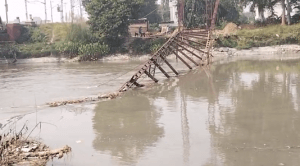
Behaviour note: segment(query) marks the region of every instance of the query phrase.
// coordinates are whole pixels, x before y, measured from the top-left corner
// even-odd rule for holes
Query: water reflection
[[[209,128],[214,140],[213,146],[218,148],[216,152],[221,156],[223,165],[276,165],[280,164],[291,165],[297,165],[300,161],[299,157],[300,149],[295,148],[300,146],[300,116],[299,112],[300,94],[299,62],[252,62],[247,61],[243,62],[221,65],[212,71],[215,77],[213,87],[221,87],[220,83],[226,86],[221,89],[217,90],[218,94],[216,100],[209,102]]]
[[[120,99],[99,103],[95,111],[94,126],[97,135],[93,143],[95,149],[104,153],[108,153],[112,156],[112,160],[119,164],[148,165],[227,165],[231,166],[248,165],[297,165],[300,161],[299,157],[300,151],[300,112],[300,61],[269,62],[265,61],[241,61],[211,66],[207,68],[200,68],[177,78],[173,78],[147,89],[141,89],[128,92]]]
[[[135,163],[143,154],[147,147],[155,146],[155,143],[164,135],[164,131],[162,127],[158,125],[158,121],[160,114],[150,102],[148,98],[142,95],[136,95],[132,93],[115,100],[99,103],[95,110],[96,113],[93,119],[94,123],[94,128],[97,134],[96,138],[93,142],[94,149],[104,152],[109,152],[115,160],[126,164]]]

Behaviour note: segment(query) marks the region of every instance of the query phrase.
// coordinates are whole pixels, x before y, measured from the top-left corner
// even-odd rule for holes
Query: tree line
[[[88,24],[90,25],[90,29],[97,38],[106,43],[111,47],[118,47],[123,44],[123,40],[128,34],[128,27],[130,23],[129,19],[137,19],[145,17],[152,23],[158,23],[162,21],[169,21],[169,0],[161,0],[161,5],[156,4],[156,0],[84,0],[83,3],[89,16]],[[223,22],[234,22],[238,24],[242,24],[246,22],[243,19],[243,11],[246,6],[250,7],[250,11],[253,12],[257,9],[260,17],[260,22],[267,22],[270,20],[277,23],[281,21],[282,25],[288,24],[289,25],[299,20],[299,12],[295,15],[291,16],[292,11],[299,9],[299,0],[220,0],[220,6],[218,12],[217,24],[221,24]],[[184,23],[186,27],[198,27],[205,24],[206,0],[185,0],[185,14]],[[280,4],[283,11],[282,15],[276,16],[274,7],[279,4]],[[264,15],[265,11],[270,11],[271,16],[266,19]]]

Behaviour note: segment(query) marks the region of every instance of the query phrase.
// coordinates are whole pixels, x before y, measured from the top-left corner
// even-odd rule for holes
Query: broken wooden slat
[[[149,77],[155,82],[158,82],[158,80],[147,71],[144,71],[145,74]]]
[[[187,51],[201,60],[202,60],[202,57],[199,57],[198,55],[184,47],[180,45],[179,45],[181,48]],[[177,43],[176,42],[176,44],[177,44]]]
[[[175,48],[177,51],[179,51],[181,54],[184,55],[185,57],[191,61],[197,66],[200,65],[187,55],[183,52],[181,50]],[[173,47],[174,48],[174,47]]]
[[[170,77],[167,73],[156,61],[157,60],[152,59],[153,62],[160,70],[167,78],[171,78]]]
[[[176,75],[180,75],[178,73],[172,66],[165,58],[166,57],[164,57],[161,55],[160,54],[161,57],[164,61],[171,69]]]
[[[180,34],[185,34],[190,35],[202,37],[208,37],[208,33],[200,33],[188,32],[184,32],[186,33],[182,33]]]
[[[170,51],[176,55],[176,57],[177,57],[190,69],[192,69],[192,67],[185,61],[176,53],[177,52],[171,49]],[[169,49],[171,48],[169,47],[168,47]]]
[[[188,39],[183,37],[180,37],[180,38],[188,41],[191,42],[195,43],[201,46],[205,46],[205,48],[207,44],[202,43],[191,40]]]
[[[180,44],[185,45],[199,51],[206,54],[208,53],[200,49],[193,46],[187,44],[187,43],[180,41],[176,39],[175,38],[175,43],[176,41],[178,45],[179,44],[180,46]]]
[[[207,37],[202,37],[191,35],[185,34],[181,34],[182,36],[187,37],[198,39],[207,41],[206,40],[209,38]]]

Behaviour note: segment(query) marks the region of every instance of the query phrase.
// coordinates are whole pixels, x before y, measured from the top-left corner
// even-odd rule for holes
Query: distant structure
[[[261,18],[257,7],[255,9],[255,20],[263,21],[262,20],[262,19],[266,19],[272,15],[272,12],[268,10],[265,10],[264,13],[264,18]],[[274,7],[274,14],[278,16],[279,17],[281,17],[283,11],[282,9],[281,2],[277,3]],[[291,15],[296,14],[297,10],[292,10],[292,11],[291,14]],[[292,9],[295,7],[293,6],[291,6]]]
[[[33,17],[32,20],[33,18],[33,22],[35,22],[35,24],[39,25],[43,23],[43,20],[39,17]]]
[[[129,34],[130,32],[131,36],[135,36],[135,33],[138,33],[139,31],[140,26],[142,28],[142,32],[147,32],[149,28],[149,20],[148,22],[147,18],[140,18],[142,19],[134,20],[130,20],[129,30]]]
[[[170,22],[173,22],[173,24],[169,26],[178,26],[178,13],[177,0],[169,0],[170,16]]]

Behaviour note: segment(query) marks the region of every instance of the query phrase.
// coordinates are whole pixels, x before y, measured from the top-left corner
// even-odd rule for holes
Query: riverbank
[[[220,59],[228,57],[249,57],[258,58],[256,57],[261,56],[264,58],[270,58],[272,57],[281,55],[282,56],[288,56],[291,54],[297,55],[299,52],[299,57],[300,55],[300,45],[294,44],[289,44],[285,45],[281,45],[261,47],[255,47],[248,49],[241,49],[226,47],[221,47],[213,48],[213,52],[212,53],[214,57],[214,59]],[[66,63],[78,62],[79,58],[78,57],[72,58],[71,59],[67,56],[66,56],[60,55],[62,56],[52,56],[36,58],[21,59],[16,62],[17,63],[24,63],[32,61],[32,62],[37,63],[51,63],[55,62]],[[151,54],[138,55],[124,54],[113,54],[111,55],[107,55],[101,58],[100,61],[111,61],[109,62],[117,61],[115,62],[122,61],[128,61],[133,60],[140,61],[140,60],[144,61],[148,60],[151,56]],[[0,64],[5,64],[10,63],[14,60],[12,59],[0,59]]]
[[[253,27],[249,30],[245,25],[243,29],[232,23],[228,23],[225,27],[223,31],[216,31],[215,36],[216,34],[216,40],[215,47],[227,47],[241,49],[246,49],[258,47],[274,46],[278,45],[291,44],[300,44],[300,24],[296,24],[288,26],[276,25],[269,25],[262,27]]]

